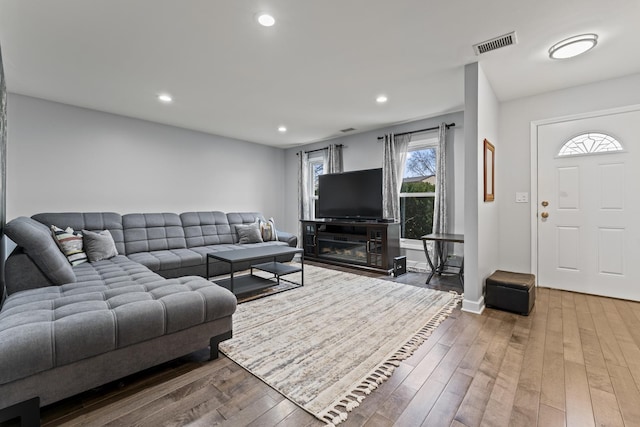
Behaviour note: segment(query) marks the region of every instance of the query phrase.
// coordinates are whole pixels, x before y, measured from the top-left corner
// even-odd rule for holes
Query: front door
[[[542,286],[579,292],[640,301],[640,109],[628,111],[603,114],[592,117],[560,121],[538,126],[538,284]]]

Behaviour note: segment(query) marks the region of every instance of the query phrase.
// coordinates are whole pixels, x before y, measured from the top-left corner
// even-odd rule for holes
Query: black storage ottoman
[[[491,307],[524,315],[528,315],[532,309],[535,303],[535,276],[531,274],[518,273],[498,270],[486,279],[486,285],[485,306]]]

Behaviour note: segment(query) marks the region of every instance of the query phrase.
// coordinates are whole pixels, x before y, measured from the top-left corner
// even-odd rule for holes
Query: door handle
[[[544,219],[548,218],[549,215],[548,212],[542,212],[541,215],[542,218]]]

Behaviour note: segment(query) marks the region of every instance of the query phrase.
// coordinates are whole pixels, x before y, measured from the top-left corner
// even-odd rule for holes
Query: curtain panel
[[[327,148],[324,153],[324,173],[330,174],[333,173],[339,173],[343,172],[343,149],[342,145],[330,144]]]
[[[447,129],[445,123],[441,123],[438,132],[438,146],[436,164],[436,186],[434,206],[433,225],[433,233],[448,233],[447,208],[447,184],[446,175],[447,171],[446,152],[446,141]]]
[[[388,134],[384,136],[383,145],[383,212],[384,218],[389,219],[393,218],[396,222],[400,220],[400,200],[399,195],[402,184],[408,145],[410,140],[410,135],[408,134],[397,136],[393,134]]]
[[[311,219],[310,205],[309,200],[309,158],[308,154],[304,150],[297,152],[298,158],[298,196],[299,216],[299,220]],[[298,240],[298,244],[301,245],[303,241],[303,230],[301,222],[299,225]]]

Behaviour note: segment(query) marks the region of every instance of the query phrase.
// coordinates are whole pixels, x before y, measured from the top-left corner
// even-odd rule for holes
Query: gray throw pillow
[[[76,277],[71,265],[56,243],[49,228],[43,224],[27,217],[18,217],[6,224],[5,228],[5,232],[8,237],[19,246],[23,248],[25,252],[39,268],[49,280],[52,284],[59,285],[76,282]]]
[[[253,223],[249,224],[235,224],[237,234],[238,234],[240,244],[257,243],[263,242],[259,225],[258,223]]]
[[[84,249],[90,262],[94,262],[110,258],[118,255],[114,240],[111,234],[108,230],[103,230],[99,232],[94,232],[86,230],[82,230],[84,245]]]

